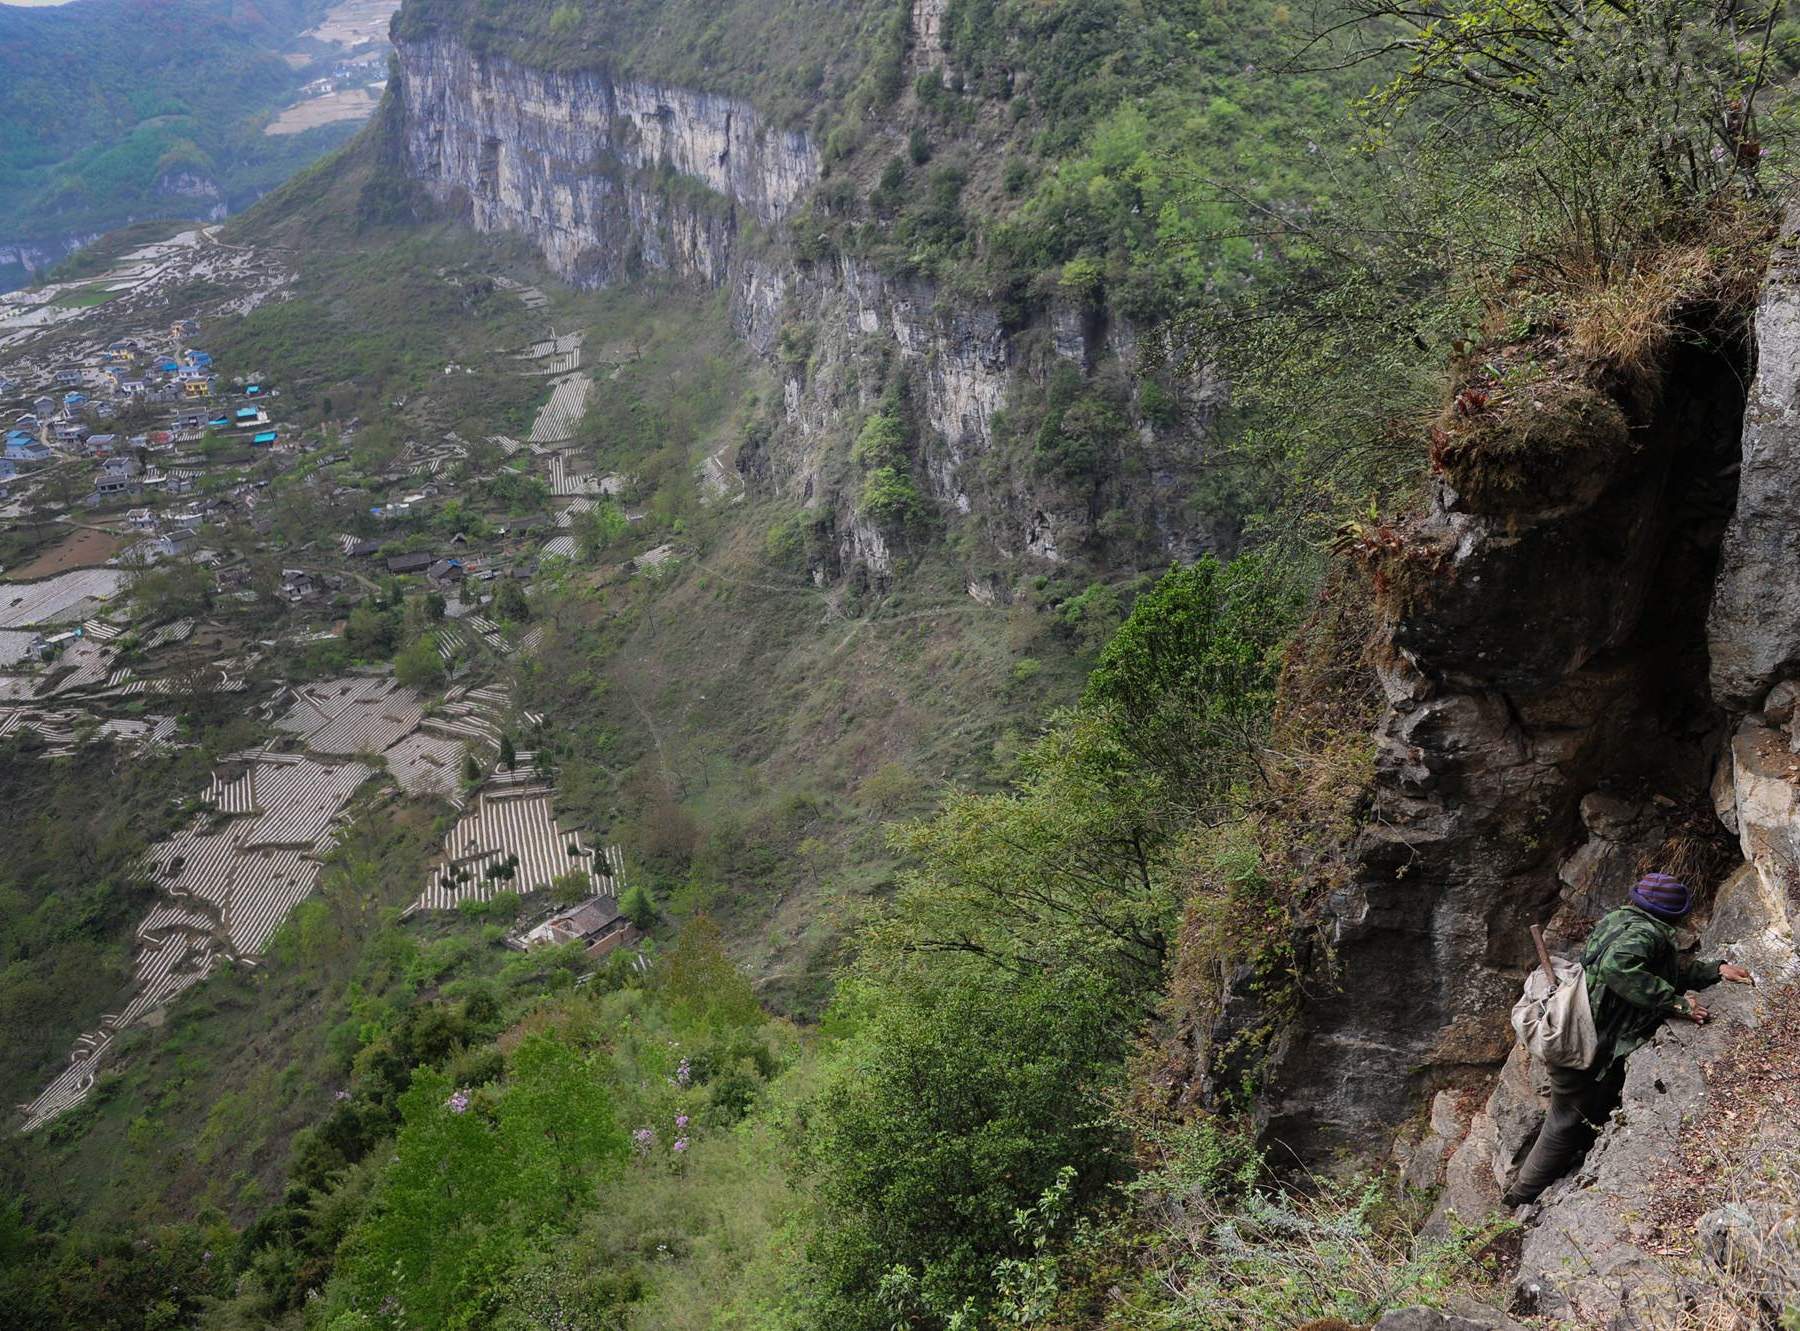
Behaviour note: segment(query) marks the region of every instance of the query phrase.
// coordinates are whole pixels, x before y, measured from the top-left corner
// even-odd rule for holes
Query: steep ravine
[[[1230,523],[1195,517],[1189,502],[1192,454],[1213,410],[1214,389],[1201,381],[1177,385],[1186,398],[1182,428],[1158,431],[1132,405],[1129,449],[1084,492],[1049,483],[1017,458],[995,458],[995,420],[1021,385],[1040,385],[1059,362],[1090,377],[1109,366],[1129,384],[1137,370],[1139,334],[1128,322],[1104,311],[1051,308],[1023,327],[1008,327],[995,308],[844,253],[806,262],[797,255],[787,225],[824,174],[820,148],[805,131],[771,125],[744,99],[620,77],[603,68],[546,71],[473,48],[460,32],[421,21],[397,43],[400,164],[440,204],[481,230],[513,232],[534,242],[553,271],[576,286],[602,286],[655,274],[726,291],[735,331],[777,368],[782,382],[778,428],[747,443],[736,462],[750,483],[796,498],[815,511],[835,553],[813,569],[817,579],[891,576],[896,535],[862,518],[836,467],[892,365],[906,372],[923,429],[913,461],[914,480],[947,520],[978,525],[988,561],[1150,566],[1229,542]],[[942,55],[935,36],[942,9],[922,2],[914,12],[916,59]]]

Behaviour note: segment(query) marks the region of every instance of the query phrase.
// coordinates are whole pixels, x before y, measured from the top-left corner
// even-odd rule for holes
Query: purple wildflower
[[[678,1129],[685,1129],[689,1123],[689,1116],[684,1113],[676,1114],[675,1120],[675,1124]]]
[[[465,1113],[469,1107],[470,1099],[469,1093],[464,1089],[458,1089],[445,1101],[445,1105],[452,1113],[459,1114]]]
[[[685,1152],[688,1148],[689,1144],[688,1140],[685,1136],[677,1139],[673,1144],[672,1149],[678,1153]]]
[[[641,1152],[647,1152],[654,1143],[656,1134],[653,1129],[644,1125],[632,1133],[632,1139],[636,1148]]]
[[[691,1078],[691,1071],[689,1060],[684,1056],[679,1063],[675,1075],[675,1082],[680,1086],[685,1087],[689,1085]]]

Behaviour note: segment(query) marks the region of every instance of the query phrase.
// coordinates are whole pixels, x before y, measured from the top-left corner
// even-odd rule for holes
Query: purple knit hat
[[[1659,918],[1666,920],[1678,920],[1687,915],[1692,908],[1692,895],[1687,887],[1672,876],[1660,873],[1651,873],[1644,876],[1632,889],[1630,895],[1631,903]]]

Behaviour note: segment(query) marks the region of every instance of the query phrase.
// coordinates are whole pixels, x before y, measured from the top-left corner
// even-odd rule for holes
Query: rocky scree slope
[[[1800,904],[1800,561],[1800,215],[1789,215],[1742,349],[1674,342],[1652,381],[1588,374],[1507,389],[1468,448],[1444,437],[1427,510],[1365,542],[1382,616],[1371,655],[1383,695],[1369,808],[1301,963],[1311,971],[1298,1014],[1274,1035],[1263,1069],[1262,1109],[1270,1134],[1313,1159],[1390,1142],[1408,1183],[1444,1189],[1429,1233],[1488,1216],[1540,1128],[1547,1096],[1508,1030],[1508,1010],[1533,959],[1527,926],[1547,921],[1553,949],[1570,950],[1648,867],[1672,867],[1702,891],[1689,942],[1750,967],[1760,984],[1711,990],[1712,1025],[1672,1024],[1632,1059],[1623,1104],[1581,1169],[1528,1213],[1517,1288],[1521,1306],[1586,1326],[1661,1327],[1728,1285],[1779,1308],[1800,1292],[1794,1150],[1800,1131],[1791,1052],[1773,1035],[1793,1029],[1800,969],[1792,929]],[[1255,989],[1236,976],[1219,999],[1214,1045],[1257,1021]],[[1200,1067],[1205,1094],[1228,1069]],[[1715,1270],[1694,1276],[1697,1241]]]
[[[1139,330],[1103,309],[1056,305],[1026,327],[1008,327],[997,307],[843,252],[808,260],[790,227],[829,172],[813,132],[774,123],[748,98],[619,73],[599,51],[589,63],[533,64],[517,53],[529,45],[478,36],[453,14],[415,3],[396,26],[395,163],[447,209],[484,231],[514,232],[534,242],[553,271],[577,286],[599,286],[656,274],[725,291],[734,327],[779,373],[782,392],[766,431],[757,431],[738,449],[737,468],[753,485],[804,502],[815,522],[813,578],[888,580],[916,534],[906,523],[864,511],[847,445],[896,375],[904,380],[916,427],[904,470],[940,516],[978,525],[985,565],[1047,567],[1081,559],[1149,567],[1230,541],[1229,523],[1199,524],[1189,511],[1191,461],[1215,401],[1212,386],[1195,380],[1177,385],[1187,404],[1182,427],[1158,429],[1136,405]],[[996,419],[1020,389],[1039,391],[1059,367],[1083,380],[1110,374],[1131,401],[1125,455],[1077,485],[1052,483],[1025,461],[996,455]],[[946,71],[942,0],[918,0],[911,10],[908,74]],[[907,93],[874,137],[904,150]],[[1012,580],[971,569],[979,594]]]

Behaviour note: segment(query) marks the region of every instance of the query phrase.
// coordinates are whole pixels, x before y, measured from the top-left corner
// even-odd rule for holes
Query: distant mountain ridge
[[[75,0],[59,7],[0,7],[0,239],[0,286],[15,284],[91,237],[131,221],[157,217],[217,217],[246,204],[353,131],[354,123],[338,123],[281,137],[262,131],[271,114],[293,101],[311,74],[309,62],[282,56],[303,49],[328,58],[331,48],[302,38],[332,7],[328,0]]]

